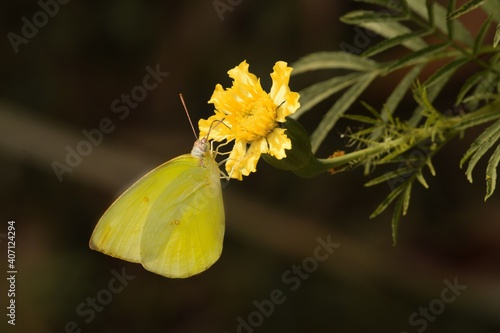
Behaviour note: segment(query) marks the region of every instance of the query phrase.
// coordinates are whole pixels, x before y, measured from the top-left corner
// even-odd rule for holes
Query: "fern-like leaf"
[[[457,18],[473,10],[483,4],[485,0],[469,0],[469,1],[460,7],[449,14],[448,14],[447,18],[448,20],[452,20]]]
[[[311,54],[304,57],[292,64],[293,70],[293,75],[295,75],[309,71],[329,69],[344,69],[364,72],[375,70],[380,66],[377,62],[370,59],[346,52],[337,51],[335,52],[320,52]]]
[[[468,161],[468,166],[466,172],[467,179],[472,183],[473,182],[472,173],[477,163],[483,156],[500,138],[500,120],[489,127],[480,135],[476,139],[471,145],[463,157],[460,162],[460,167],[463,167],[464,163]]]
[[[497,175],[497,171],[498,165],[500,161],[500,144],[499,144],[490,158],[487,166],[486,173],[486,194],[484,200],[486,201],[493,193],[496,187]]]
[[[334,104],[326,113],[324,117],[314,132],[312,133],[311,138],[312,151],[316,152],[325,137],[344,113],[355,101],[376,77],[377,73],[363,74],[364,77],[357,82],[348,89]]]
[[[496,28],[496,31],[494,37],[493,43],[493,47],[496,48],[500,42],[500,24],[498,24]]]

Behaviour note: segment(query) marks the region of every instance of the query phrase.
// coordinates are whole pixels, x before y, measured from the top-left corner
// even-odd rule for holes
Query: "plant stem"
[[[412,129],[400,137],[393,140],[372,143],[369,147],[339,156],[333,158],[323,159],[317,159],[317,165],[318,169],[327,170],[331,168],[339,168],[351,165],[358,162],[363,163],[368,159],[372,159],[382,152],[390,152],[399,147],[405,146],[406,143],[411,142],[413,147],[425,140],[432,139],[436,132],[446,133],[444,143],[448,142],[459,133],[469,128],[488,122],[495,120],[500,118],[500,102],[493,102],[486,105],[474,112],[462,115],[446,118],[436,126],[441,128],[427,127],[421,127]]]

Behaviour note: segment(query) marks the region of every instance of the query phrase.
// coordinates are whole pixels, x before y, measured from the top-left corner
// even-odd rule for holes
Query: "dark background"
[[[259,162],[258,171],[241,182],[231,181],[224,191],[227,224],[223,255],[211,269],[190,279],[170,280],[144,270],[140,265],[120,261],[89,249],[88,241],[97,220],[117,195],[148,170],[173,157],[190,151],[194,139],[178,96],[182,92],[193,119],[206,118],[214,111],[207,103],[217,82],[228,88],[231,83],[226,72],[246,59],[266,90],[270,87],[269,75],[276,60],[292,63],[310,52],[339,50],[340,42],[354,44],[355,30],[339,22],[339,16],[356,7],[350,1],[306,0],[240,1],[220,19],[211,1],[69,1],[15,53],[6,35],[11,32],[21,35],[24,15],[30,20],[42,8],[34,1],[13,1],[4,4],[1,14],[0,111],[1,234],[5,237],[8,220],[16,220],[17,306],[16,328],[9,326],[3,310],[1,325],[13,332],[232,332],[237,332],[240,317],[258,327],[239,328],[239,332],[500,332],[500,228],[498,191],[484,204],[483,170],[475,173],[475,184],[469,184],[457,164],[478,131],[470,131],[435,158],[437,177],[428,176],[429,190],[416,185],[408,215],[401,224],[398,247],[391,246],[390,214],[371,220],[367,217],[388,192],[390,187],[363,188],[368,178],[359,170],[303,180]],[[95,129],[103,118],[111,118],[115,127],[60,183],[52,168],[53,161],[65,162],[66,146],[75,147],[84,138],[82,131]],[[122,120],[110,109],[113,101],[142,82],[147,65],[171,74]],[[328,239],[341,245],[293,290],[282,275],[314,254],[319,238]],[[379,108],[395,81],[381,80],[362,98]],[[447,279],[468,287],[442,310],[439,301]],[[263,315],[257,315],[255,303],[267,304],[273,290],[283,291],[284,301]],[[332,132],[331,147],[321,147],[320,156],[345,147],[340,135],[347,130],[343,122]],[[413,326],[408,317],[432,303],[440,314]],[[295,92],[325,76],[320,73],[292,77],[291,86]],[[116,271],[134,277],[115,295],[107,291]],[[328,104],[324,104],[302,119],[307,130],[312,131]],[[107,303],[92,310],[89,302],[98,295]],[[476,32],[478,19],[471,15],[463,19]],[[453,103],[453,96],[439,100],[444,107]],[[2,288],[2,309],[7,305],[6,290]],[[2,253],[7,254],[6,238],[1,239]],[[2,268],[8,258],[2,254]],[[465,81],[467,72],[457,82]]]

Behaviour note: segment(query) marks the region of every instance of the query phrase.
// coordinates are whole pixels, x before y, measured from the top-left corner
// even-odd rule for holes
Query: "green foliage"
[[[341,18],[342,22],[364,28],[356,32],[370,30],[380,36],[368,46],[354,38],[352,43],[341,43],[339,51],[313,53],[293,63],[294,75],[328,69],[332,76],[301,91],[301,108],[293,117],[297,119],[307,112],[313,112],[318,104],[335,95],[337,99],[327,110],[311,136],[311,150],[315,153],[342,116],[360,123],[359,130],[349,133],[350,144],[355,150],[333,158],[314,160],[323,172],[329,166],[342,169],[359,166],[364,168],[365,174],[370,175],[383,167],[386,172],[367,181],[366,186],[389,184],[390,192],[370,216],[376,216],[393,206],[392,227],[394,245],[396,242],[400,219],[408,212],[413,185],[416,181],[427,189],[426,174],[435,175],[432,158],[452,140],[471,127],[487,126],[471,145],[460,162],[460,167],[467,165],[466,175],[470,182],[479,160],[490,154],[486,168],[486,199],[492,195],[496,187],[497,171],[500,160],[500,52],[496,47],[500,42],[500,0],[471,0],[457,8],[455,0],[450,0],[445,7],[436,1],[410,0],[391,1],[377,0],[354,0],[376,10],[359,10],[348,13]],[[377,79],[398,72],[400,80],[389,90],[381,110],[362,103],[368,115],[347,113],[355,106],[359,106],[362,95]],[[453,83],[453,79],[466,66],[476,68],[476,72],[458,85],[458,91],[447,110],[438,110],[434,105],[439,98],[447,102],[451,96],[443,96],[444,89]],[[483,10],[487,17],[474,37],[464,24],[470,12]],[[409,109],[401,105],[404,96],[412,94],[415,104]],[[432,64],[436,68],[430,76],[422,79],[422,72]],[[374,33],[367,33],[363,37],[366,42]]]

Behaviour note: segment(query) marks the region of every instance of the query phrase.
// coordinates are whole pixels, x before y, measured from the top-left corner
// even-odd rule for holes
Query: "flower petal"
[[[278,105],[285,101],[285,94],[289,91],[288,86],[290,75],[292,69],[291,67],[287,67],[287,63],[282,61],[278,61],[273,68],[274,71],[270,75],[273,81],[271,89],[270,94],[271,99]]]
[[[289,81],[292,69],[291,67],[287,67],[287,63],[282,61],[277,61],[273,69],[275,70],[270,74],[273,81],[270,93],[270,97],[279,108],[276,111],[277,115],[276,120],[280,122],[285,122],[285,117],[295,112],[301,104],[298,103],[299,93],[291,92],[288,86]]]
[[[251,85],[258,83],[258,78],[253,74],[248,71],[249,67],[249,64],[244,59],[239,65],[232,69],[227,72],[228,73],[230,77],[234,79],[234,81],[241,82],[242,84]]]
[[[248,176],[251,172],[255,172],[257,163],[262,153],[266,153],[268,151],[268,147],[265,138],[258,140],[252,142],[243,160],[241,162],[245,165],[242,165],[241,171],[243,175]]]
[[[226,163],[225,167],[228,174],[230,178],[239,179],[237,180],[242,180],[242,175],[240,165],[241,165],[241,161],[246,154],[247,146],[245,142],[241,141],[235,141],[233,148]]]
[[[269,154],[279,159],[285,158],[286,154],[285,149],[291,149],[291,140],[287,137],[285,133],[285,129],[281,128],[276,128],[272,133],[268,135],[267,140],[269,147]]]
[[[253,141],[247,149],[248,144],[243,141],[236,141],[232,151],[226,164],[226,170],[231,178],[242,180],[242,176],[248,176],[252,172],[256,172],[256,166],[262,153],[266,153],[268,150],[268,146],[265,139]]]
[[[209,139],[214,140],[219,142],[225,140],[230,141],[234,139],[231,129],[227,125],[222,123],[224,118],[222,114],[216,110],[214,115],[205,120],[206,119],[200,119],[198,123],[199,131],[200,129],[199,137],[204,137],[209,133]]]

